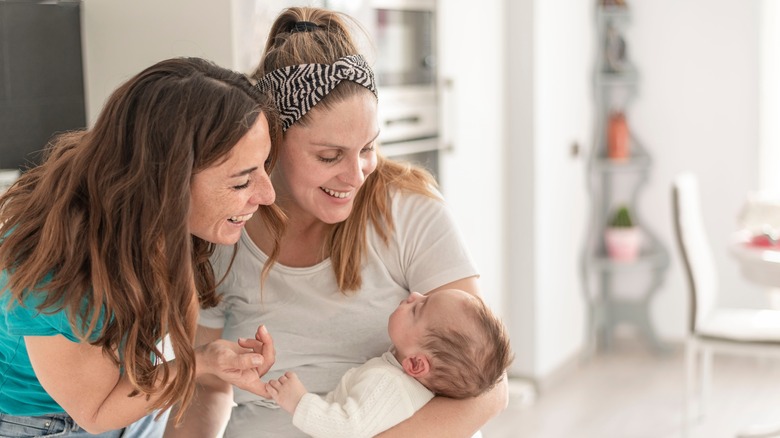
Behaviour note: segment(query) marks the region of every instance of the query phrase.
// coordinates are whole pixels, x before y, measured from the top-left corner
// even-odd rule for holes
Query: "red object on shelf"
[[[751,237],[749,241],[745,242],[750,246],[761,247],[767,247],[776,248],[780,247],[780,241],[771,239],[768,235],[761,234],[763,235],[758,235]]]
[[[621,161],[629,158],[629,132],[625,116],[622,112],[616,112],[611,114],[608,121],[607,136],[607,151],[609,159]]]

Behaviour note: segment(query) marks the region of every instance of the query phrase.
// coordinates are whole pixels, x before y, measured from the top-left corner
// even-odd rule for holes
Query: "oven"
[[[408,162],[418,165],[427,169],[439,182],[439,138],[435,137],[407,140],[396,142],[386,142],[381,144],[379,149],[384,156],[397,161]]]
[[[348,13],[358,19],[373,40],[375,56],[373,63],[377,83],[379,99],[378,113],[380,130],[379,151],[386,157],[397,160],[409,161],[427,168],[438,179],[440,144],[436,60],[436,0],[331,0],[326,2],[326,7]]]

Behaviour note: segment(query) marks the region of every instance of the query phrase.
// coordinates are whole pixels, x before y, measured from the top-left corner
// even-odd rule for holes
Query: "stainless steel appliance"
[[[436,61],[436,0],[365,0],[361,2],[332,0],[325,3],[326,7],[343,11],[357,18],[369,33],[376,48],[374,66],[379,93],[380,152],[391,159],[410,161],[428,168],[438,179],[440,145]]]
[[[0,0],[0,168],[11,169],[25,169],[40,162],[42,150],[54,133],[86,127],[86,119],[81,36],[81,2],[77,0],[20,0],[14,1]]]

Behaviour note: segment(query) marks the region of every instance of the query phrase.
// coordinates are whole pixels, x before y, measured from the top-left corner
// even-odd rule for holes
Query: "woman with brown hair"
[[[272,229],[279,226],[280,214],[270,207],[276,197],[268,176],[275,157],[271,140],[278,132],[274,106],[244,76],[195,57],[161,61],[130,79],[112,94],[92,129],[62,134],[49,146],[42,164],[29,170],[0,198],[0,420],[0,437],[38,436],[161,436],[165,421],[150,421],[151,412],[164,412],[175,403],[186,405],[192,400],[195,378],[208,374],[244,388],[262,392],[265,386],[258,378],[273,364],[273,345],[265,330],[239,343],[222,340],[193,347],[199,308],[216,305],[214,273],[208,260],[215,244],[235,245],[246,222],[259,210],[257,220]],[[176,357],[166,359],[166,349]]]
[[[396,306],[413,291],[425,293],[443,289],[460,289],[478,296],[477,270],[430,174],[421,169],[390,161],[377,152],[377,92],[372,72],[350,36],[345,16],[319,8],[289,8],[273,24],[262,60],[255,74],[259,87],[273,96],[281,115],[284,133],[279,152],[279,162],[271,176],[277,195],[277,204],[288,218],[278,255],[271,253],[274,246],[271,230],[262,221],[249,221],[230,274],[219,289],[224,298],[219,306],[201,312],[199,334],[203,341],[251,335],[256,324],[263,323],[274,336],[278,359],[268,375],[271,380],[293,370],[310,391],[324,395],[335,388],[345,371],[387,351],[391,345],[385,322]],[[181,436],[216,436],[229,415],[225,437],[302,437],[293,425],[291,416],[268,399],[239,389],[232,392],[224,381],[198,385],[198,402],[186,414]],[[469,437],[507,405],[505,380],[482,396],[461,400],[436,397],[409,419],[383,433],[389,436]],[[213,258],[218,273],[230,266],[232,253],[217,250]],[[273,265],[264,282],[257,273],[261,268]]]

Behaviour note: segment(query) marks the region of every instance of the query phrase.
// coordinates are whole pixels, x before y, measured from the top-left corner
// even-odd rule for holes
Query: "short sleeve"
[[[424,293],[451,282],[478,275],[478,270],[467,249],[463,237],[443,199],[414,194],[396,194],[394,198],[393,211],[396,230],[395,236],[400,252],[400,263],[410,290]]]
[[[21,303],[13,298],[10,292],[5,290],[0,299],[0,305],[8,309],[4,313],[5,327],[9,335],[16,336],[51,336],[62,335],[73,342],[80,342],[72,330],[65,311],[57,311],[53,313],[41,312],[35,307],[42,302],[42,298],[31,294]]]

